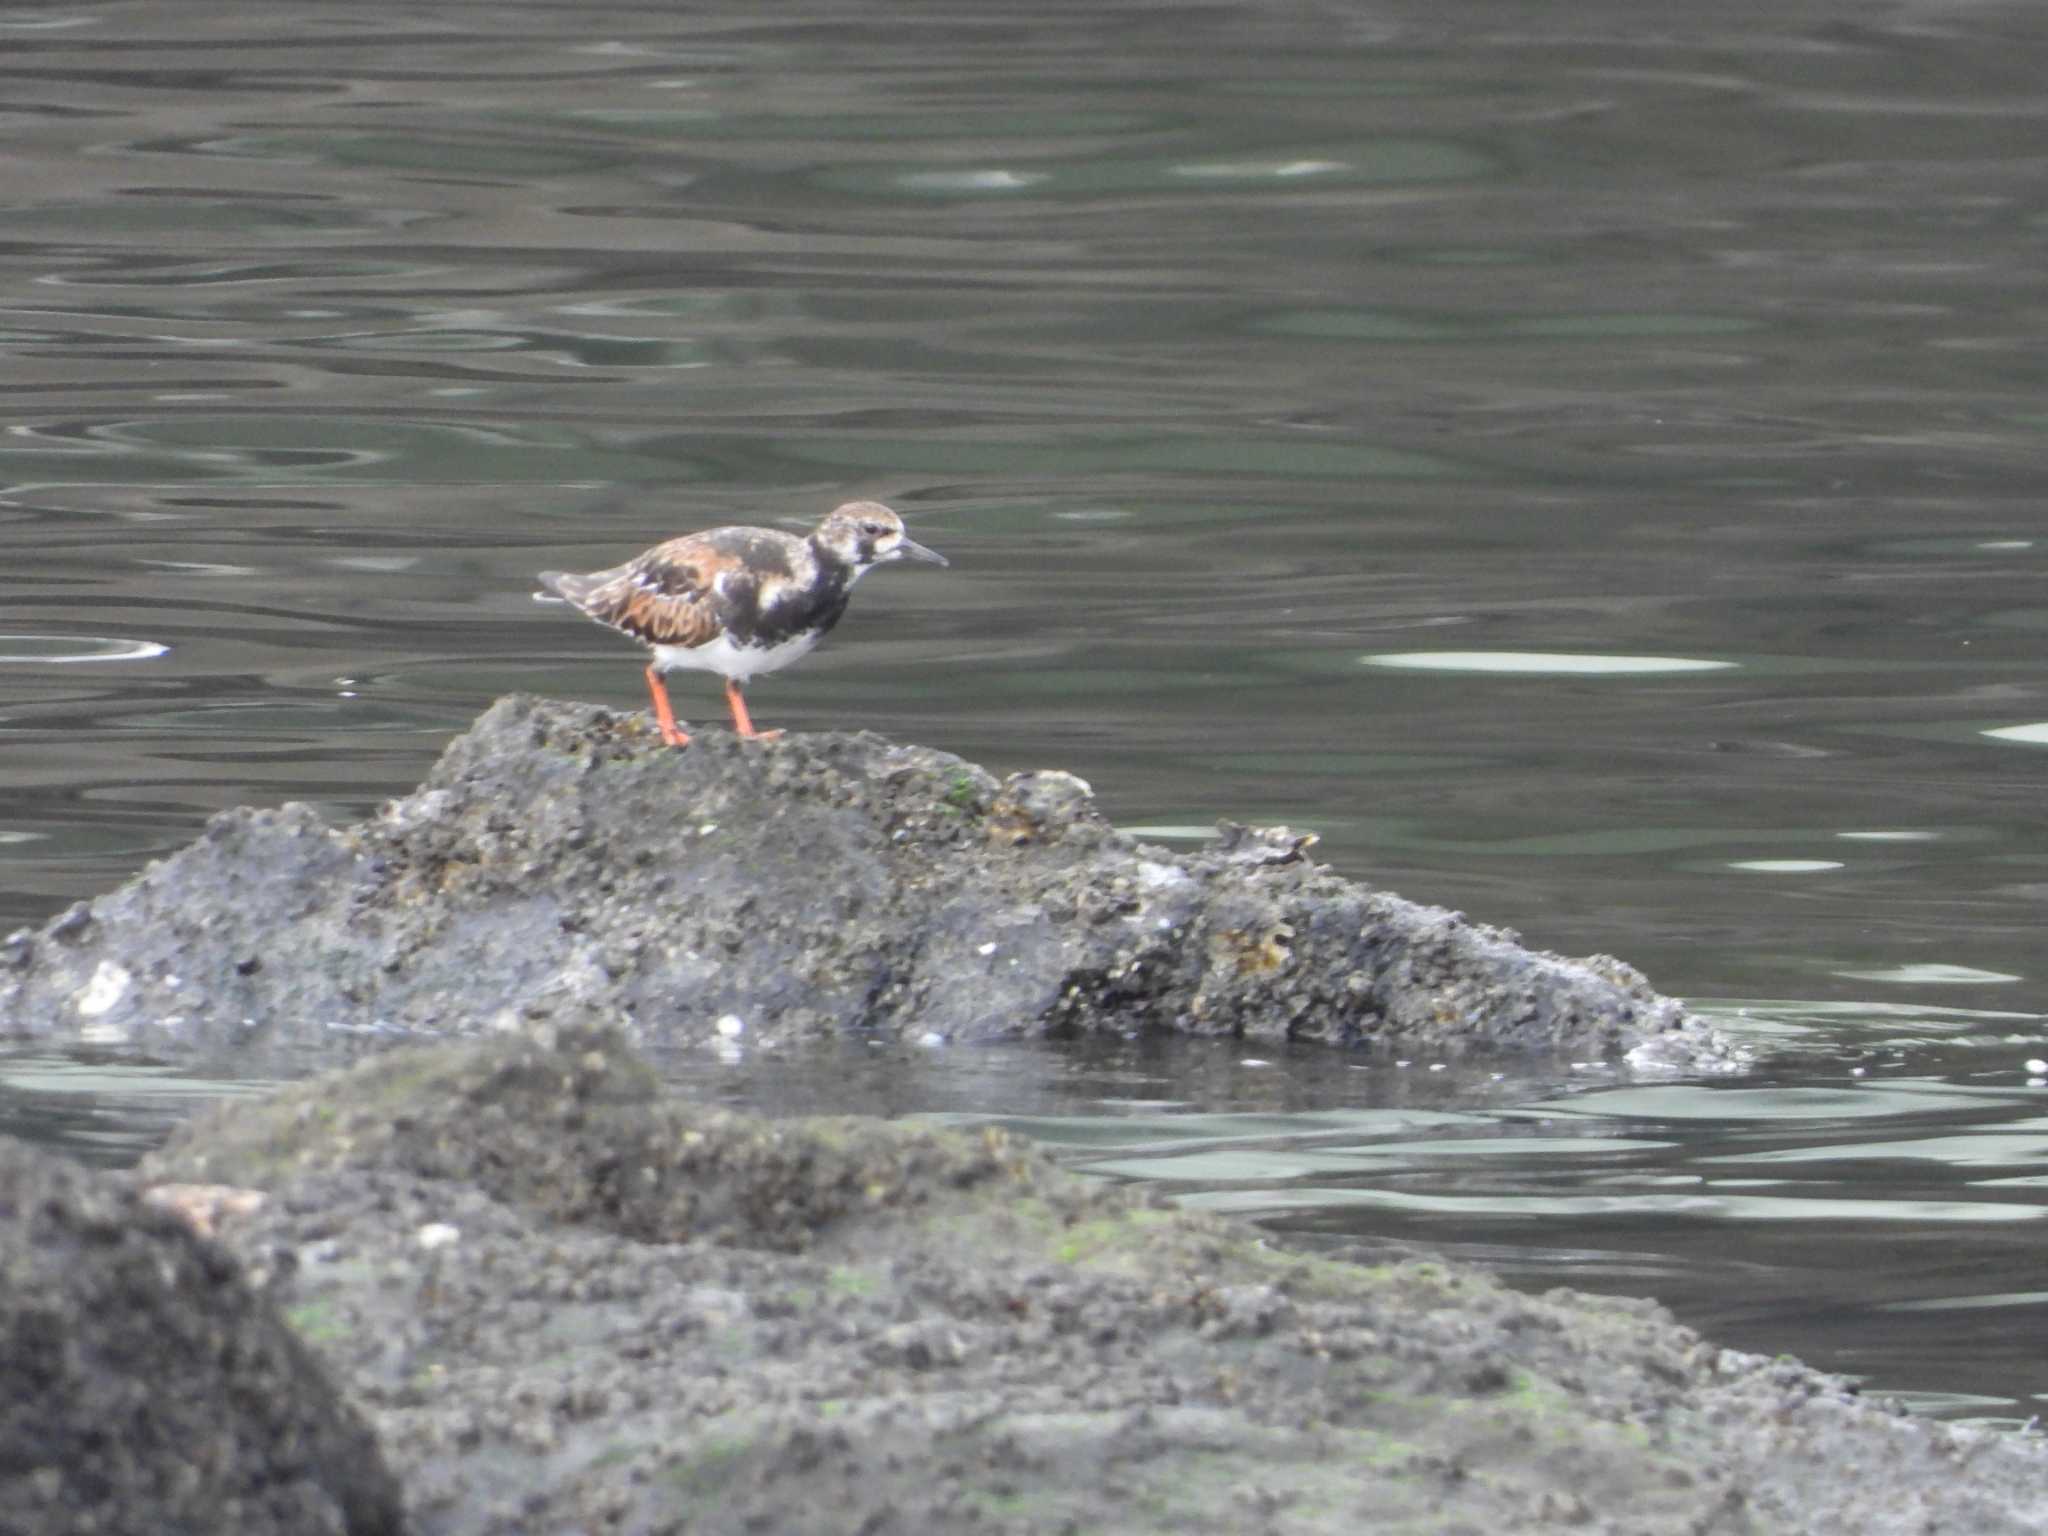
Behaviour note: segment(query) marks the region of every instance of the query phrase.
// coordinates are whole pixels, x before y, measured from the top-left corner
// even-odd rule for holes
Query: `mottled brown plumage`
[[[762,528],[724,527],[671,539],[616,567],[587,574],[542,572],[540,580],[592,618],[646,645],[654,653],[646,677],[665,741],[686,746],[688,738],[675,724],[661,674],[677,667],[715,671],[723,676],[736,730],[748,737],[774,735],[754,730],[741,692],[744,680],[789,664],[806,653],[839,621],[858,576],[878,564],[909,557],[945,566],[946,560],[906,537],[897,514],[877,502],[854,502],[835,509],[808,537]]]

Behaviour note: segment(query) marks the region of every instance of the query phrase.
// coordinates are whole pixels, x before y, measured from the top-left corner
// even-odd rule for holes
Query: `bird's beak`
[[[949,561],[934,551],[906,537],[899,542],[894,551],[895,558],[906,558],[933,564],[943,567],[949,566]]]

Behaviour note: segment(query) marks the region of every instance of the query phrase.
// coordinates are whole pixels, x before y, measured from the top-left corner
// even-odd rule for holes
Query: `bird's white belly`
[[[742,682],[790,665],[812,650],[821,636],[812,631],[771,646],[747,646],[735,644],[728,636],[720,635],[704,645],[691,647],[657,645],[652,648],[657,669],[663,672],[675,670],[705,670]]]

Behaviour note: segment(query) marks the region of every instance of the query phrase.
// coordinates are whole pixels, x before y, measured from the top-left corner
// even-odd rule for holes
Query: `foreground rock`
[[[240,1536],[376,1536],[399,1531],[399,1493],[363,1420],[341,1397],[311,1353],[249,1288],[229,1256],[109,1179],[0,1137],[0,1531],[23,1536],[157,1536],[169,1532],[233,1532]]]
[[[865,1121],[772,1122],[661,1100],[648,1073],[610,1039],[588,1037],[416,1050],[214,1114],[148,1162],[148,1178],[261,1185],[272,1197],[221,1229],[376,1423],[417,1532],[1244,1532],[1454,1531],[1688,1533],[2034,1533],[2048,1517],[2048,1455],[2040,1443],[1915,1420],[1859,1402],[1837,1379],[1707,1344],[1652,1305],[1558,1293],[1528,1298],[1450,1264],[1350,1264],[1274,1252],[1253,1230],[1064,1174],[1021,1141]]]
[[[1731,1064],[1725,1041],[1618,961],[1573,962],[1523,949],[1515,936],[1342,879],[1314,865],[1285,831],[1230,830],[1217,848],[1187,857],[1131,841],[1105,824],[1080,780],[1056,771],[996,778],[959,758],[870,736],[816,735],[755,744],[707,730],[683,753],[663,748],[645,718],[512,696],[452,744],[421,788],[362,825],[333,830],[306,806],[222,814],[198,842],[122,887],[0,947],[0,1016],[13,1031],[162,1046],[316,1042],[333,1031],[438,1032],[624,1019],[650,1045],[690,1044],[732,1035],[772,1044],[855,1028],[938,1039],[1143,1028],[1383,1046],[1433,1058],[1491,1046],[1704,1070]]]

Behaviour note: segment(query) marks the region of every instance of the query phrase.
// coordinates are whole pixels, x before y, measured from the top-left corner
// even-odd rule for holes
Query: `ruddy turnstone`
[[[676,726],[662,674],[681,667],[721,674],[736,730],[742,738],[769,739],[782,733],[755,730],[741,688],[751,678],[786,667],[808,653],[843,616],[853,584],[872,567],[905,558],[946,566],[946,559],[907,537],[898,514],[878,502],[858,501],[838,506],[808,536],[752,527],[723,527],[673,538],[616,567],[587,574],[542,572],[538,580],[591,618],[640,642],[653,653],[645,675],[663,739],[672,746],[687,746],[690,737]]]

